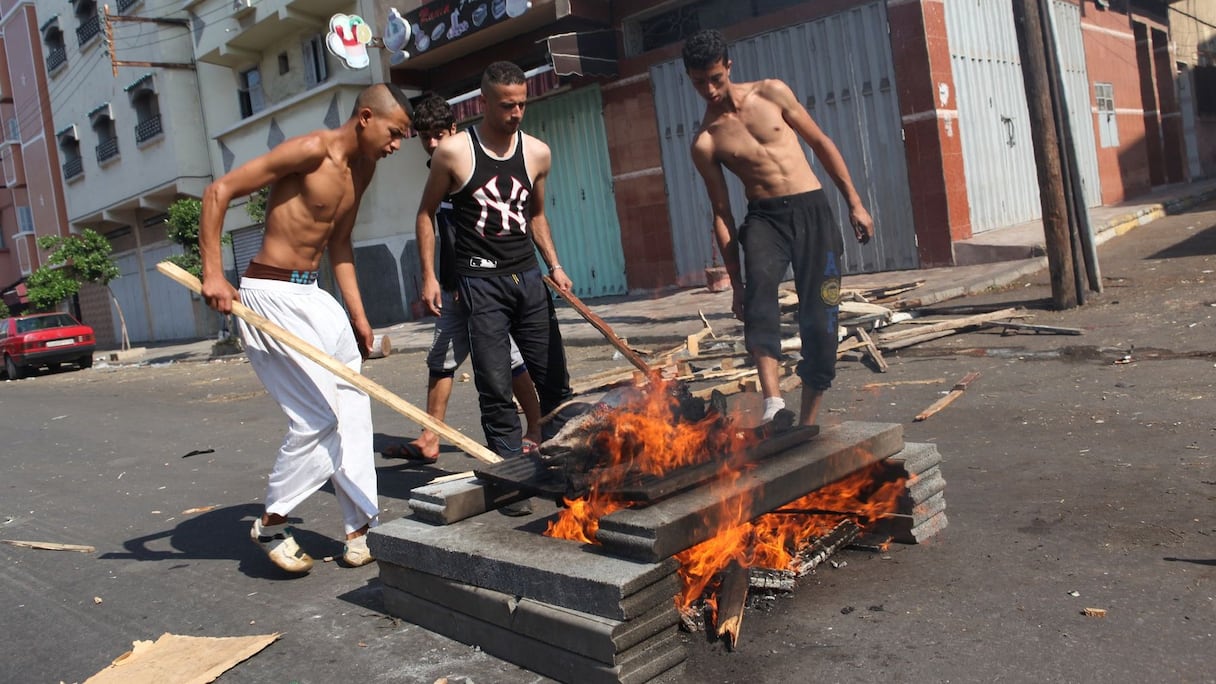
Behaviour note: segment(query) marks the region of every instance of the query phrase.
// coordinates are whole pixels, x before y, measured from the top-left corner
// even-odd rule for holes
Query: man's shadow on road
[[[171,569],[182,567],[192,560],[235,560],[240,571],[253,578],[284,580],[304,577],[307,573],[297,574],[283,571],[272,563],[263,551],[249,539],[249,533],[254,519],[262,515],[264,508],[261,503],[249,503],[213,509],[200,514],[187,516],[170,529],[133,538],[123,542],[124,551],[100,554],[99,558],[104,560],[179,561]],[[293,533],[297,540],[317,561],[326,556],[341,556],[344,542],[307,530],[296,528]],[[294,524],[302,521],[298,518],[288,518]]]
[[[172,569],[194,560],[235,560],[241,572],[252,578],[286,580],[307,576],[280,570],[248,537],[254,519],[262,515],[265,507],[260,503],[248,503],[212,509],[196,514],[187,514],[172,528],[133,538],[123,542],[123,550],[101,554],[99,558],[108,560],[177,561]],[[408,500],[411,490],[449,472],[431,463],[402,460],[386,460],[376,455],[376,467],[379,493],[380,497]],[[293,533],[299,543],[318,563],[326,556],[338,557],[342,555],[344,542],[309,530],[296,527]],[[374,433],[373,446],[377,454],[388,445],[407,441],[411,438]],[[449,453],[463,453],[447,444],[441,446],[441,460]],[[327,482],[319,490],[334,495],[332,483]],[[295,525],[303,521],[297,516],[288,519]]]

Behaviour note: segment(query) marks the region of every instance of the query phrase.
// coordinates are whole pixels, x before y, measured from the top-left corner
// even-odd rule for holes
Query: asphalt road
[[[748,611],[737,652],[686,634],[689,661],[682,682],[1026,681],[1043,682],[1216,681],[1216,421],[1216,203],[1114,238],[1100,250],[1105,290],[1076,311],[1047,312],[1047,273],[962,303],[1016,302],[1031,307],[1032,323],[1082,328],[1083,336],[974,332],[924,344],[888,356],[890,372],[880,375],[856,361],[843,360],[822,421],[865,420],[903,423],[907,441],[936,443],[943,456],[950,527],[926,545],[895,547],[883,555],[847,550],[767,611]],[[139,641],[171,633],[212,636],[283,632],[279,641],[222,676],[219,682],[432,681],[462,675],[479,684],[539,682],[548,680],[382,613],[376,566],[352,569],[321,562],[305,577],[287,578],[246,539],[285,421],[244,362],[110,368],[58,373],[0,385],[0,538],[93,545],[94,554],[0,546],[0,682],[81,682]],[[472,459],[448,450],[435,467],[378,459],[384,518],[402,515],[408,490],[440,473],[470,469]],[[341,554],[339,515],[332,495],[323,490],[297,509],[301,543],[317,557]],[[368,364],[368,376],[417,401],[424,378],[422,354],[398,354]],[[457,385],[448,422],[476,436],[476,394],[471,382]],[[574,377],[621,365],[607,346],[570,348]],[[962,398],[926,422],[911,419],[969,371],[982,373]],[[415,428],[385,407],[374,407],[378,443],[414,435]],[[1107,610],[1104,619],[1081,614],[1088,606]]]

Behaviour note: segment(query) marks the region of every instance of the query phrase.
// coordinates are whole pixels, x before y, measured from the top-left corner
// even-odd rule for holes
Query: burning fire
[[[608,494],[625,477],[638,472],[658,476],[676,469],[715,460],[722,461],[719,476],[709,486],[722,492],[722,506],[732,509],[717,512],[722,523],[713,538],[677,554],[684,586],[676,602],[684,610],[706,594],[717,575],[733,561],[745,568],[789,569],[801,549],[845,518],[853,518],[862,528],[895,510],[906,481],[885,476],[881,462],[811,493],[777,511],[749,520],[750,500],[737,494],[735,483],[751,465],[742,458],[753,439],[747,431],[739,431],[730,420],[719,422],[720,416],[694,422],[673,420],[677,402],[659,382],[645,393],[645,399],[614,412],[606,428],[592,437],[596,450],[608,459],[600,468],[586,498],[567,499],[556,521],[550,523],[544,535],[596,545],[599,519],[629,504]],[[714,606],[712,593],[705,601]]]
[[[715,537],[677,554],[684,587],[676,602],[681,609],[686,609],[702,596],[716,575],[733,560],[747,568],[793,569],[799,551],[812,541],[828,532],[843,518],[853,518],[863,529],[884,516],[895,512],[906,482],[903,478],[884,478],[884,464],[876,463],[811,493],[777,510],[750,521],[743,519],[743,510]]]

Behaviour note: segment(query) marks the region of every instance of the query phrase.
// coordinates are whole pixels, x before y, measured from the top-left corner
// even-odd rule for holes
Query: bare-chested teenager
[[[362,304],[353,263],[352,232],[360,202],[379,160],[398,150],[411,125],[412,108],[401,90],[389,84],[375,84],[359,93],[351,116],[339,129],[323,130],[285,140],[269,152],[238,167],[209,185],[204,194],[200,224],[200,245],[203,261],[202,294],[210,308],[228,314],[235,299],[357,371],[371,346],[373,334]],[[287,517],[294,508],[329,480],[342,510],[346,543],[343,559],[353,567],[371,562],[365,535],[370,526],[377,524],[378,505],[369,398],[365,393],[242,321],[240,327],[249,360],[262,383],[288,416],[289,428],[269,477],[264,515],[253,523],[250,535],[276,565],[289,572],[308,572],[313,560],[295,542]],[[220,243],[224,215],[232,198],[250,194],[269,184],[263,245],[241,279],[239,294],[224,277]],[[317,284],[318,268],[326,249],[346,309]]]
[[[852,183],[845,162],[833,142],[821,131],[786,83],[776,79],[734,84],[730,79],[731,62],[723,36],[717,30],[705,30],[687,39],[683,48],[683,63],[694,88],[708,103],[692,148],[693,160],[706,185],[713,212],[713,230],[734,290],[733,311],[744,322],[745,342],[756,363],[765,403],[766,421],[785,405],[779,388],[780,331],[778,285],[791,264],[799,301],[798,319],[802,343],[802,359],[796,369],[803,383],[800,424],[815,425],[822,398],[835,376],[842,239],[823,190],[802,149],[799,137],[809,145],[847,201],[856,238],[863,244],[870,240],[874,225]],[[747,215],[736,233],[723,167],[741,179],[749,202]],[[740,270],[739,245],[743,247],[746,283]]]

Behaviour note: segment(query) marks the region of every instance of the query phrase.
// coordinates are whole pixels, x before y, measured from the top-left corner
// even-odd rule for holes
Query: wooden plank
[[[470,455],[484,462],[493,463],[500,462],[502,458],[486,447],[455,429],[437,420],[421,409],[411,404],[374,381],[348,367],[296,335],[269,320],[237,301],[233,301],[232,313],[267,335],[296,351],[357,388],[423,427],[430,430]],[[201,295],[201,284],[196,277],[172,263],[164,261],[157,264],[158,271],[196,293]]]
[[[1078,328],[1061,327],[1023,323],[1008,321],[998,321],[988,323],[983,327],[998,327],[1003,328],[1002,334],[1007,334],[1010,329],[1017,330],[1028,330],[1037,333],[1042,333],[1068,335],[1082,335],[1084,331]]]
[[[877,340],[881,346],[908,337],[917,336],[940,331],[949,331],[954,332],[963,328],[975,326],[998,319],[1025,316],[1025,312],[1020,314],[1016,308],[1007,308],[999,311],[943,321],[909,330],[887,332],[879,335]]]
[[[979,371],[966,374],[953,388],[946,396],[942,397],[916,416],[913,420],[917,422],[923,421],[934,415],[957,399],[966,390],[970,383],[980,376]]]
[[[749,584],[749,571],[733,559],[722,572],[722,579],[717,596],[717,634],[719,638],[724,638],[730,651],[736,649],[745,607]]]
[[[578,313],[594,327],[633,365],[648,376],[653,372],[650,366],[637,355],[611,328],[605,321],[593,312],[574,294],[557,286],[556,282],[546,275],[542,278],[550,288],[569,303]]]
[[[862,328],[857,328],[856,333],[857,337],[861,340],[868,356],[874,361],[877,366],[879,371],[884,373],[888,371],[889,367],[881,353],[868,333]]]
[[[44,550],[67,551],[72,551],[86,553],[91,553],[95,552],[95,547],[86,545],[69,544],[52,542],[15,540],[3,539],[0,542],[14,546],[19,547]]]

